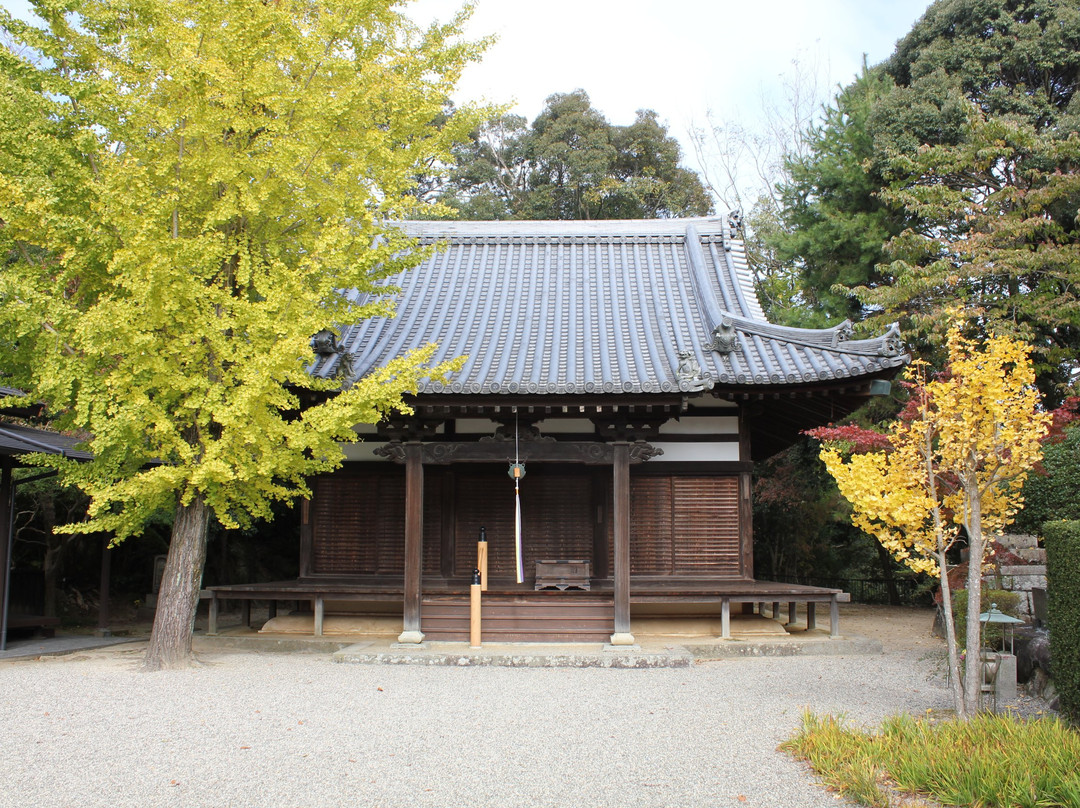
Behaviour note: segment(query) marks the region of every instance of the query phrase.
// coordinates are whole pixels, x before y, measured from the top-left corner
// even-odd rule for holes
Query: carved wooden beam
[[[520,447],[522,462],[550,462],[592,465],[611,465],[614,461],[614,444],[579,441],[557,441],[553,442],[528,442]],[[488,463],[509,462],[512,458],[513,447],[505,442],[463,442],[439,441],[422,444],[421,462],[426,465],[447,465],[461,463]],[[630,463],[639,463],[661,454],[663,450],[642,441],[630,443]],[[375,454],[401,464],[405,459],[404,446],[398,441],[392,441],[374,450]]]

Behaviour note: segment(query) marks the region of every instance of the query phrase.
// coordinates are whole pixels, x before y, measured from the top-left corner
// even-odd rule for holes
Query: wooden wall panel
[[[651,473],[631,476],[630,565],[632,575],[741,575],[741,555],[738,476],[734,475],[672,475]],[[310,510],[312,526],[312,573],[320,575],[402,575],[404,567],[404,475],[400,468],[344,470],[314,480]],[[514,490],[504,468],[455,469],[454,513],[444,520],[442,488],[445,471],[425,468],[423,571],[430,576],[442,572],[442,547],[455,548],[448,562],[454,576],[468,577],[475,564],[476,542],[481,524],[488,529],[490,574],[506,579],[514,576]],[[536,464],[521,483],[526,580],[531,582],[537,558],[585,558],[593,561],[595,576],[602,565],[594,553],[597,516],[594,489],[607,501],[600,536],[607,534],[606,550],[610,556],[611,531],[609,469],[570,469]]]
[[[733,475],[667,475],[650,473],[631,478],[631,575],[703,575],[740,576],[741,554],[738,487],[738,477]],[[610,548],[611,531],[608,527],[608,540]]]
[[[441,469],[425,468],[423,524],[423,574],[428,575],[439,575],[441,568],[442,530],[442,485],[444,477]]]
[[[738,481],[737,477],[679,477],[672,480],[675,518],[673,534],[674,573],[739,575],[740,567],[740,548]]]
[[[536,559],[561,558],[593,558],[592,478],[586,472],[538,466],[528,470],[520,485],[522,512],[524,569],[527,581],[533,578]],[[501,470],[480,472],[460,470],[456,473],[455,575],[469,575],[475,563],[476,541],[481,526],[486,527],[489,544],[489,574],[506,578],[515,576],[514,519],[515,508],[513,481]]]
[[[343,472],[316,478],[312,483],[313,494],[310,509],[312,524],[312,572],[316,574],[341,575],[372,574],[377,571],[377,549],[375,543],[364,539],[378,505],[378,488],[370,482],[363,484],[359,475]]]
[[[455,556],[454,573],[460,576],[470,576],[476,564],[476,544],[481,526],[485,527],[489,546],[489,575],[504,573],[513,575],[514,563],[514,498],[513,483],[504,471],[462,469],[458,471],[455,483],[456,487]]]
[[[644,477],[631,480],[630,547],[630,574],[663,574],[671,571],[673,560],[672,536],[673,502],[671,477]]]
[[[354,471],[347,468],[333,474],[317,478],[312,482],[313,494],[310,510],[312,522],[312,573],[320,575],[403,575],[404,565],[405,480],[400,468]],[[425,572],[438,574],[440,566],[440,536],[441,474],[425,475],[423,564]]]
[[[592,513],[592,491],[589,477],[575,470],[559,469],[550,466],[534,478],[530,476],[522,482],[524,550],[526,575],[531,578],[535,570],[535,562],[540,559],[592,559],[593,552]]]
[[[405,533],[405,476],[396,474],[392,476],[380,476],[373,480],[371,487],[378,490],[378,502],[368,529],[369,536],[373,536],[377,547],[377,566],[376,573],[386,575],[404,575]]]

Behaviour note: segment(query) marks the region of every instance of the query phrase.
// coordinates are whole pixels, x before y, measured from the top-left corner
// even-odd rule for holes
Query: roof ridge
[[[506,236],[559,237],[603,236],[608,237],[627,237],[655,235],[684,236],[687,225],[692,224],[708,233],[721,233],[727,221],[725,216],[677,219],[549,220],[498,220],[476,221],[448,220],[404,220],[389,223],[415,237],[468,236],[495,238]]]

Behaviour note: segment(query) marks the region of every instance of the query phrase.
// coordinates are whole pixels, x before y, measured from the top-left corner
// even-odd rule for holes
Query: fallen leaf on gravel
[[[737,796],[737,799],[741,802],[746,802],[748,798],[744,795],[741,794]]]
[[[243,750],[248,750],[252,748],[249,746],[241,746],[240,749]]]

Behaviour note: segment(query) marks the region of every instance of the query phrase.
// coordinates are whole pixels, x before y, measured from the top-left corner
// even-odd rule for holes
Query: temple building
[[[362,442],[346,446],[344,468],[313,480],[311,500],[303,505],[299,581],[214,587],[215,598],[310,600],[317,634],[328,612],[400,613],[402,643],[468,637],[468,597],[482,531],[487,541],[488,588],[484,595],[484,639],[634,643],[634,620],[660,615],[721,615],[726,637],[731,606],[768,602],[806,604],[811,625],[816,604],[831,605],[833,634],[840,591],[755,580],[754,574],[751,493],[752,464],[792,444],[800,431],[836,420],[889,388],[889,381],[908,359],[895,326],[878,338],[855,340],[848,322],[824,330],[771,325],[758,302],[736,218],[684,220],[553,222],[408,222],[401,226],[434,252],[422,264],[385,282],[396,289],[396,317],[374,319],[316,338],[312,373],[347,383],[411,349],[436,342],[435,362],[464,356],[462,369],[447,380],[426,380],[408,401],[415,413],[357,427]]]

